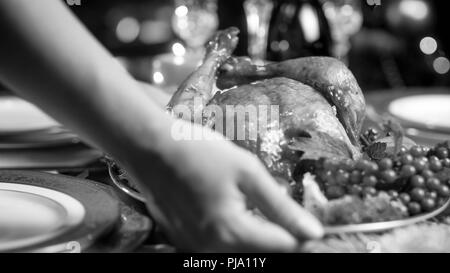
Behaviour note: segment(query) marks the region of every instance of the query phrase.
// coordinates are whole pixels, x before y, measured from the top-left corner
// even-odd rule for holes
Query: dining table
[[[93,211],[107,218],[105,223],[96,223],[103,227],[93,231],[85,227],[88,231],[65,235],[67,239],[58,237],[47,244],[39,244],[31,248],[25,248],[26,251],[59,252],[70,252],[74,249],[83,252],[124,252],[147,253],[171,253],[179,251],[169,241],[146,208],[121,190],[113,180],[108,159],[103,152],[89,146],[74,134],[65,129],[60,128],[58,133],[66,134],[70,141],[62,142],[43,142],[41,147],[35,143],[28,146],[27,137],[17,138],[14,145],[14,135],[0,135],[0,184],[16,183],[46,187],[59,190],[73,196],[77,196],[82,199],[95,193],[101,193],[105,196],[104,203],[84,206],[117,208],[115,210]],[[361,253],[406,252],[450,252],[450,209],[446,209],[436,217],[400,228],[370,232],[355,232],[326,235],[323,239],[304,242],[302,252]],[[366,97],[368,112],[364,128],[377,126],[382,113],[389,112],[388,104],[396,99],[406,96],[425,94],[449,94],[449,90],[444,88],[426,89],[417,88],[406,90],[382,90],[370,92]],[[406,135],[422,145],[433,145],[444,139],[450,139],[450,134],[419,128],[425,133],[413,135],[407,133]],[[55,132],[49,133],[44,131],[27,132],[35,135],[37,139],[52,136]],[[85,242],[80,249],[67,247],[74,240]],[[65,136],[61,136],[54,139],[61,141]],[[65,243],[61,249],[61,242]]]

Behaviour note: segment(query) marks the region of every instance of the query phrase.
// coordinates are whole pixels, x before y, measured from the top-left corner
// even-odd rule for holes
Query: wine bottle
[[[269,34],[267,50],[267,59],[273,61],[280,61],[299,57],[320,55],[321,56],[330,56],[332,41],[330,29],[321,4],[318,0],[276,0],[271,19],[269,30]]]

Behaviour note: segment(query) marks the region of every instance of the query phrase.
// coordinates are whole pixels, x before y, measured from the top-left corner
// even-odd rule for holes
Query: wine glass
[[[271,0],[244,0],[244,9],[245,11],[247,24],[249,41],[249,45],[248,49],[249,55],[254,61],[262,63],[266,58],[267,43],[268,39],[269,25],[274,4]]]
[[[190,50],[198,53],[202,51],[204,45],[212,36],[218,28],[217,0],[175,0],[175,7],[172,19],[172,27],[177,36],[182,39]]]
[[[155,56],[152,63],[152,77],[153,83],[157,85],[162,89],[171,94],[175,91],[181,82],[201,64],[204,54],[204,44],[208,41],[218,28],[217,0],[174,0],[175,7],[172,18],[172,27],[177,36],[184,41],[184,45],[176,41],[172,46],[171,52]]]
[[[324,13],[329,23],[332,37],[334,41],[334,45],[332,49],[332,54],[346,63],[348,62],[348,53],[351,47],[350,38],[359,31],[362,26],[363,18],[361,7],[360,0],[326,0],[323,4]]]

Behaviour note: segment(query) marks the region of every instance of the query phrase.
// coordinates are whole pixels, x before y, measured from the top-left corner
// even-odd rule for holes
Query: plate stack
[[[102,153],[83,144],[78,137],[65,129],[58,123],[32,104],[19,98],[10,96],[1,96],[0,101],[0,252],[118,252],[131,251],[146,239],[153,224],[149,218],[123,203],[108,185],[87,180],[61,175],[61,173],[72,174],[84,173],[87,169],[91,173],[98,168],[106,171],[106,166],[98,160],[104,157]]]
[[[58,123],[32,104],[19,98],[10,96],[1,96],[0,101],[0,169],[26,169],[55,170],[81,168],[85,167],[99,159],[103,155],[99,152],[81,143],[77,136],[66,130]]]
[[[0,171],[0,252],[63,252],[67,253],[92,252],[126,252],[134,250],[146,239],[153,225],[148,217],[119,201],[109,186],[91,181],[60,175],[29,171]]]

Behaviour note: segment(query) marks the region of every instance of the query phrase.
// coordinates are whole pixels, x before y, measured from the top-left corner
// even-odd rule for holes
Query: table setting
[[[170,99],[165,108],[166,113],[174,118],[219,132],[229,141],[248,151],[260,159],[266,169],[285,191],[285,198],[291,198],[319,220],[325,229],[323,238],[305,241],[299,251],[306,253],[383,253],[450,252],[450,85],[446,85],[443,65],[428,58],[444,58],[444,49],[422,54],[434,77],[438,77],[436,85],[411,86],[392,79],[405,78],[397,62],[383,53],[381,65],[389,86],[370,87],[357,76],[365,69],[355,64],[353,51],[361,50],[353,39],[361,31],[366,13],[377,9],[354,0],[321,0],[299,1],[246,0],[239,4],[243,15],[239,20],[232,20],[238,27],[224,25],[220,8],[224,0],[175,0],[168,8],[164,6],[159,17],[150,13],[152,22],[162,17],[171,27],[175,38],[166,45],[163,51],[139,59],[140,64],[133,63],[131,56],[114,56],[132,74],[145,75],[144,81],[163,91]],[[173,253],[186,251],[176,247],[153,212],[160,210],[140,189],[135,178],[113,157],[88,142],[34,104],[8,91],[0,92],[0,253]],[[277,105],[279,111],[276,120],[262,125],[247,116],[237,125],[229,121],[239,120],[239,112],[230,120],[214,111],[243,105],[256,107]],[[391,12],[413,12],[400,4],[386,7]],[[179,105],[203,115],[199,120],[185,114]],[[265,220],[266,215],[249,204],[247,211]],[[245,137],[255,131],[256,139],[236,139],[241,129]],[[248,46],[242,55],[240,42]],[[231,135],[223,128],[235,127]]]

